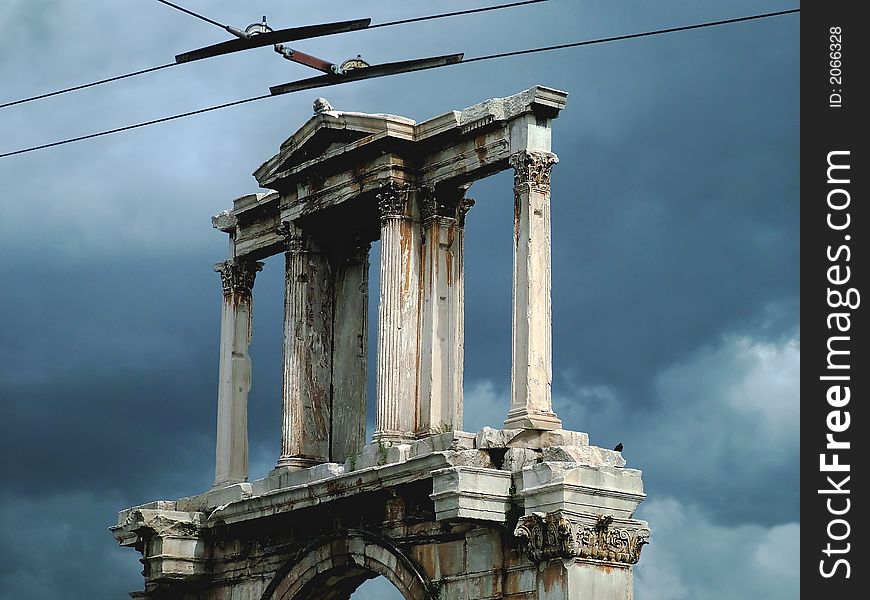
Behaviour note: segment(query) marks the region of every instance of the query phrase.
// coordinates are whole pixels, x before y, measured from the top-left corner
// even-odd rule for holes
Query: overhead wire
[[[512,51],[464,59],[462,63],[469,63],[494,59],[556,50],[637,38],[685,31],[767,18],[786,15],[800,12],[799,8],[779,11],[690,25],[637,33],[555,45],[517,51]]]
[[[577,47],[672,33],[776,17],[800,12],[799,8],[734,18],[630,34],[580,41],[557,45],[533,48],[474,57],[458,62],[429,67],[427,69],[491,60],[508,57]],[[0,158],[3,158],[117,133],[156,124],[269,98],[277,96],[272,94],[265,94],[244,99],[126,126],[13,151],[0,154]],[[343,83],[340,79],[331,85]]]
[[[97,86],[176,66],[185,63],[173,62],[111,77],[88,83],[77,85],[16,100],[0,103],[0,109],[31,102],[42,99]],[[450,12],[398,20],[371,25],[365,29],[375,29],[444,18],[500,10],[548,1],[550,0],[523,0],[491,6]],[[214,24],[224,29],[228,27],[218,22],[183,8],[165,0],[158,1],[193,15],[206,21]]]
[[[196,18],[221,28],[225,30],[227,26],[214,20],[166,0],[156,0],[177,10],[192,16]]]

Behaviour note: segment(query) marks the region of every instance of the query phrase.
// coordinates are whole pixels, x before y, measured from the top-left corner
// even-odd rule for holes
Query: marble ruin
[[[152,600],[272,600],[347,599],[364,580],[384,575],[406,599],[625,600],[632,598],[632,570],[650,533],[647,524],[631,517],[644,496],[640,470],[626,468],[621,453],[590,445],[587,433],[563,430],[551,402],[551,266],[550,173],[558,158],[551,152],[551,123],[565,106],[567,93],[539,86],[512,96],[491,100],[418,123],[399,116],[336,111],[322,98],[315,103],[315,114],[253,174],[262,188],[273,191],[243,196],[212,222],[230,238],[229,259],[216,265],[223,291],[215,478],[213,488],[196,496],[123,509],[111,531],[120,544],[141,552],[145,587],[131,597]],[[473,218],[473,201],[465,196],[472,182],[509,168],[514,172],[514,251],[511,396],[503,425],[474,433],[462,431],[464,339],[463,252],[466,216]],[[252,289],[263,258],[280,253],[285,255],[282,441],[275,468],[264,478],[248,482],[247,398],[251,383]],[[369,243],[380,239],[380,295],[377,338],[375,432],[366,445]]]

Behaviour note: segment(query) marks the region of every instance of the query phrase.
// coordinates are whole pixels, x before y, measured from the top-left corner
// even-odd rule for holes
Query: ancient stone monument
[[[198,496],[146,504],[121,511],[112,535],[143,555],[145,590],[131,594],[134,598],[201,600],[275,600],[346,599],[365,580],[384,575],[406,599],[540,599],[629,600],[632,596],[632,567],[649,537],[648,525],[631,517],[644,497],[640,471],[625,468],[621,453],[589,445],[587,433],[565,431],[551,406],[550,173],[558,158],[551,151],[551,124],[565,105],[566,93],[539,86],[510,97],[490,100],[419,123],[403,117],[337,111],[319,98],[314,115],[254,173],[260,186],[274,191],[240,197],[212,223],[230,237],[230,257],[217,265],[223,289],[215,481],[212,489]],[[465,218],[474,203],[464,195],[472,182],[508,168],[514,169],[514,253],[511,399],[502,428],[462,432],[464,339],[463,252]],[[247,396],[252,377],[248,350],[252,321],[252,288],[263,257],[285,253],[282,442],[275,469],[265,478],[248,483]],[[381,239],[374,440],[366,446],[368,245]]]

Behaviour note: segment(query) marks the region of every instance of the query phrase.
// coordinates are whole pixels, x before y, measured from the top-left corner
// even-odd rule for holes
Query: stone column
[[[514,232],[515,236],[513,286],[512,347],[512,404],[504,425],[509,428],[556,429],[561,428],[561,422],[552,410],[551,387],[552,369],[550,173],[552,166],[558,162],[556,155],[548,152],[524,150],[512,155],[509,162],[515,170],[514,187]]]
[[[463,197],[465,189],[448,192],[430,190],[421,201],[423,236],[422,295],[420,345],[420,413],[417,435],[421,436],[443,431],[462,430],[464,350],[464,259],[463,252],[465,215],[475,201]]]
[[[414,218],[416,210],[416,191],[409,185],[391,181],[381,186],[377,196],[381,219],[380,294],[377,346],[378,350],[376,395],[377,409],[374,438],[379,441],[400,442],[413,440],[417,419],[417,379],[421,241],[420,230]]]
[[[360,453],[365,443],[366,410],[367,406],[368,300],[369,243],[341,252],[335,260],[333,343],[332,399],[333,403],[330,461],[342,463],[349,457]]]
[[[329,262],[323,254],[317,251],[309,237],[295,223],[284,223],[279,229],[285,240],[285,297],[284,301],[282,450],[277,467],[303,468],[329,460],[329,439],[331,415],[332,301]]]
[[[257,272],[263,269],[263,263],[231,260],[215,264],[215,270],[220,274],[223,294],[221,326],[215,480],[214,488],[246,481],[248,477],[248,454],[247,409],[248,395],[251,385],[251,362],[248,352],[252,330],[252,289]]]

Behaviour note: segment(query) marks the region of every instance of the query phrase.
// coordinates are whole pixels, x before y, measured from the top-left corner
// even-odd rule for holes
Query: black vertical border
[[[848,0],[812,0],[801,4],[801,339],[801,589],[806,598],[866,599],[869,567],[863,563],[867,496],[857,490],[869,485],[866,466],[858,457],[868,453],[867,403],[870,377],[870,362],[866,313],[870,304],[870,291],[866,284],[870,267],[866,250],[870,227],[866,179],[870,177],[866,149],[868,109],[865,81],[870,73],[866,40],[870,34],[870,23],[860,18],[857,11],[865,3]],[[848,185],[828,183],[828,154],[833,151],[849,151],[836,157],[837,162],[850,164]],[[833,434],[836,440],[850,442],[850,449],[826,450],[829,413],[838,410],[833,426],[842,428],[845,410],[849,413],[849,429]],[[856,308],[828,306],[828,289],[844,292],[853,287],[862,295]],[[841,363],[848,361],[850,369],[828,370],[828,340],[836,335],[849,337],[836,343],[840,349],[849,349],[850,355],[837,357]],[[838,408],[830,405],[826,396],[830,386],[838,383],[850,386],[850,403]],[[849,206],[837,212],[828,207],[828,193],[838,188],[848,191]],[[839,454],[838,462],[849,465],[849,472],[821,472],[820,455],[825,453],[830,464],[833,452]],[[828,316],[835,312],[848,313],[849,332],[828,329]],[[841,27],[841,66],[832,65],[832,28]],[[835,286],[828,280],[829,268],[840,265],[831,275],[843,278],[849,266],[849,281]],[[827,225],[828,212],[835,224],[843,224],[847,211],[851,222],[848,228],[838,232]],[[822,575],[823,569],[830,573],[839,557],[849,562],[849,578],[842,563],[828,579]],[[832,488],[828,475],[849,494],[819,493]],[[849,535],[840,541],[829,539],[828,526],[837,517],[848,522],[831,525],[833,536]],[[848,374],[849,381],[823,381],[820,376]],[[850,509],[841,516],[831,515],[826,503],[830,498],[834,510]],[[833,196],[834,204],[844,204],[846,196],[837,191]],[[833,548],[849,552],[825,554],[828,542]],[[840,68],[840,81],[832,80],[832,68]],[[837,105],[835,92],[841,95],[841,106]],[[844,244],[848,250],[836,252]]]

